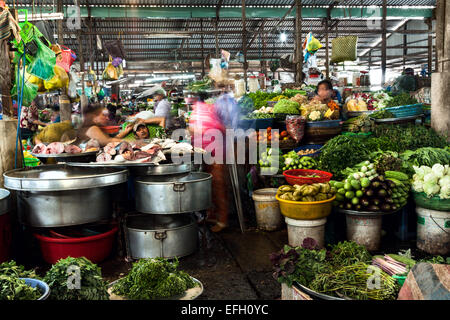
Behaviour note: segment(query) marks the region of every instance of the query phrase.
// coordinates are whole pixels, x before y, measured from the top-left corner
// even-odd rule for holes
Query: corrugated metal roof
[[[210,6],[215,7],[219,2],[219,0],[78,0],[79,5],[86,5],[88,2],[90,6],[105,5],[112,5],[117,6],[130,5],[143,6],[141,5],[156,6]],[[436,6],[436,0],[387,0],[387,6]],[[261,7],[276,6],[291,6],[294,2],[291,0],[246,0],[246,5],[249,6]],[[351,6],[382,6],[382,0],[342,0],[340,5]],[[328,6],[335,2],[335,0],[302,0],[302,6]],[[222,0],[222,6],[241,6],[241,0]],[[51,5],[56,4],[56,0],[34,0],[35,6],[44,5]],[[15,3],[22,5],[31,5],[31,0],[16,0]],[[74,0],[63,0],[63,5],[74,5]]]

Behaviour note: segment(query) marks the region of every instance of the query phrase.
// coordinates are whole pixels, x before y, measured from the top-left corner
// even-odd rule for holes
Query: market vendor
[[[336,92],[333,88],[332,82],[329,80],[323,80],[318,83],[318,85],[316,91],[316,96],[312,99],[318,100],[322,103],[328,105],[333,99],[339,100],[339,99]]]
[[[83,143],[91,139],[94,139],[98,141],[101,147],[103,147],[111,142],[118,142],[123,141],[119,138],[115,137],[114,138],[109,136],[102,131],[100,127],[107,125],[109,120],[108,115],[108,111],[103,105],[99,104],[89,104],[83,111],[83,122],[82,127],[78,130],[77,137],[77,144]]]
[[[402,75],[395,79],[393,86],[392,84],[391,92],[394,94],[408,93],[416,90],[417,86],[416,83],[416,79],[414,75],[414,70],[411,68],[406,68],[403,73]]]
[[[129,124],[115,137],[118,138],[127,140],[150,139],[150,134],[147,125],[156,124],[164,128],[166,120],[164,117],[154,117],[147,119],[142,119],[138,118],[135,122]],[[134,135],[130,135],[131,132]]]
[[[38,125],[45,126],[48,124],[39,120],[39,112],[35,100],[33,100],[29,106],[22,106],[21,110],[20,121],[20,129],[22,138],[26,139],[33,136],[38,130]]]
[[[153,94],[155,102],[154,108],[155,116],[158,117],[163,117],[166,119],[165,123],[166,125],[165,129],[166,128],[170,127],[171,123],[171,117],[170,113],[171,109],[171,105],[166,96],[166,93],[164,89],[161,88],[156,90],[154,94]]]

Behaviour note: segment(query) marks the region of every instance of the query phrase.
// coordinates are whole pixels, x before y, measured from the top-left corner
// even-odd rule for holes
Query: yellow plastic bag
[[[119,76],[118,71],[112,64],[112,58],[110,55],[109,60],[109,62],[103,72],[103,79],[106,80],[118,80]]]
[[[323,45],[319,42],[318,38],[317,40],[314,36],[311,36],[311,39],[307,45],[307,49],[310,53],[314,53],[319,49],[323,47]]]
[[[46,90],[44,84],[44,80],[41,79],[33,75],[26,72],[25,73],[25,77],[26,81],[35,85],[38,87],[38,93],[44,93]]]
[[[67,88],[69,83],[69,78],[65,70],[61,67],[57,65],[55,65],[54,70],[55,75],[49,80],[44,82],[45,89],[48,91],[51,91],[63,88]]]

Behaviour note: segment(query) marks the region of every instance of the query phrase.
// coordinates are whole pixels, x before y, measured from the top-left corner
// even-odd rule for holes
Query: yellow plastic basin
[[[278,195],[276,195],[276,199],[279,201],[280,209],[281,213],[286,217],[293,219],[302,220],[311,220],[320,219],[326,217],[331,213],[332,209],[332,203],[335,199],[336,195],[327,200],[311,202],[307,202],[293,201],[280,199]]]

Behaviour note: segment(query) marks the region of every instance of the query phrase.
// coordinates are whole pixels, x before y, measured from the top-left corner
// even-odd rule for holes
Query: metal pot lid
[[[27,191],[58,191],[86,189],[109,186],[127,182],[128,171],[124,169],[105,168],[99,167],[95,168],[75,167],[63,164],[57,165],[48,165],[12,170],[4,173],[4,184],[6,188],[14,190]]]
[[[200,172],[192,172],[187,174],[182,175],[170,176],[152,176],[140,177],[136,179],[136,184],[157,184],[178,183],[189,183],[205,181],[212,179],[212,175],[208,173]]]
[[[180,214],[170,215],[149,215],[145,214],[143,215],[129,216],[127,219],[127,228],[137,230],[147,231],[152,230],[160,230],[175,229],[179,228],[184,227],[193,223],[191,215]]]
[[[162,164],[154,166],[144,167],[130,167],[129,169],[131,174],[135,176],[143,176],[176,175],[188,173],[192,170],[193,166],[192,163],[187,163],[177,164],[172,163],[168,164]]]
[[[10,193],[8,190],[0,188],[0,215],[2,215],[8,212],[9,208],[9,199]]]

